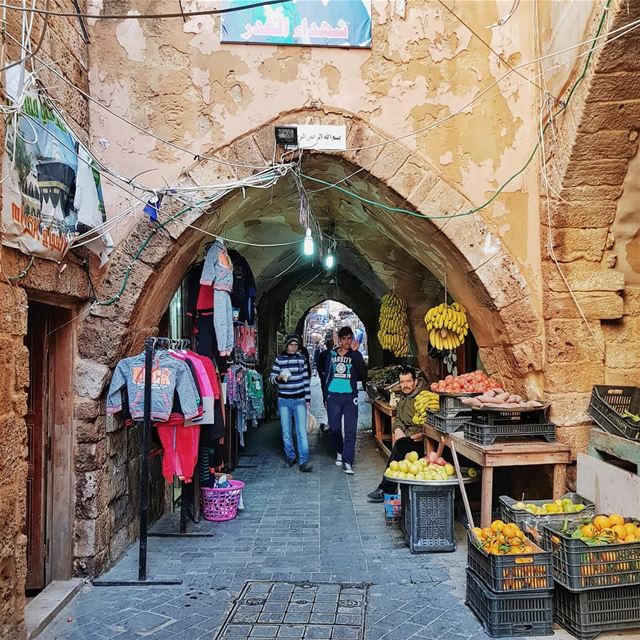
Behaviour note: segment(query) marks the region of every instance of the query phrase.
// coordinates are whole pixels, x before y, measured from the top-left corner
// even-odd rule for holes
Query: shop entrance
[[[27,501],[24,533],[27,537],[27,566],[26,589],[29,595],[35,594],[53,580],[68,579],[72,573],[72,429],[71,396],[73,351],[72,310],[33,301],[29,301],[28,328],[25,343],[29,351],[29,382],[26,421],[28,455]]]

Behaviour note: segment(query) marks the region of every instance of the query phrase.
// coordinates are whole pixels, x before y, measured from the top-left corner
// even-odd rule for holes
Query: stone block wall
[[[27,539],[23,532],[26,497],[27,457],[27,431],[24,416],[26,412],[26,389],[29,383],[29,359],[23,340],[27,330],[27,298],[23,289],[0,282],[0,608],[0,637],[9,640],[22,637],[24,633],[23,612],[25,604],[26,552]]]
[[[23,533],[26,509],[27,455],[27,435],[24,417],[27,411],[27,390],[29,383],[29,355],[24,344],[27,326],[29,296],[49,297],[54,305],[56,301],[67,303],[88,299],[89,287],[83,268],[75,263],[68,263],[64,272],[56,263],[36,259],[25,277],[10,286],[5,279],[24,271],[29,257],[4,246],[0,255],[3,276],[0,285],[0,639],[9,640],[25,638],[24,617],[27,537]],[[83,40],[77,18],[57,18],[48,21],[43,44],[37,55],[38,74],[43,85],[50,88],[50,94],[65,111],[65,116],[76,134],[85,142],[88,138],[88,104],[74,86],[88,91],[88,49]],[[24,53],[16,41],[20,40],[22,12],[8,9],[6,13],[7,25],[0,38],[5,53],[4,62],[19,60]],[[40,15],[35,15],[33,31],[33,47],[39,38],[44,22]],[[70,5],[62,0],[50,0],[48,8],[53,11],[68,11]],[[0,139],[4,140],[4,121],[0,119]],[[33,68],[32,63],[27,62],[27,72]],[[45,66],[50,64],[54,72]]]

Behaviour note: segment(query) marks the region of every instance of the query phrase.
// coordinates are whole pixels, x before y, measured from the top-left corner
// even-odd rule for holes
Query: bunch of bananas
[[[380,309],[379,322],[378,339],[382,348],[391,351],[397,357],[406,357],[409,353],[409,349],[408,336],[409,332],[407,318],[406,306],[405,302],[393,294],[389,293],[383,296]]]
[[[448,350],[457,348],[464,343],[465,338],[468,334],[469,326],[465,308],[456,301],[450,305],[443,303],[428,310],[424,318],[426,327],[429,332],[429,340],[432,346],[439,350]]]
[[[416,396],[414,404],[414,414],[412,420],[413,423],[417,425],[422,425],[426,423],[427,411],[428,410],[436,412],[439,410],[439,394],[427,390],[422,391]]]

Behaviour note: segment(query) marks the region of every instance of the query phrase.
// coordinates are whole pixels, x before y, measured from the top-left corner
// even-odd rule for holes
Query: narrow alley
[[[224,523],[189,523],[188,532],[214,532],[213,538],[149,538],[149,581],[182,578],[180,586],[100,587],[88,584],[39,637],[44,640],[163,639],[266,638],[404,639],[409,638],[464,640],[487,638],[475,616],[464,605],[466,551],[463,542],[455,553],[411,555],[399,529],[385,525],[382,505],[368,503],[365,496],[377,483],[385,464],[371,438],[369,406],[363,402],[359,428],[356,475],[348,477],[334,464],[328,434],[318,432],[312,439],[313,474],[302,474],[295,468],[283,468],[278,423],[266,423],[255,432],[234,476],[245,481],[244,509],[235,520]],[[253,584],[247,598],[267,587],[261,581],[275,583],[277,592],[294,594],[286,615],[277,615],[282,606],[267,607],[255,624],[259,605],[240,604],[232,622],[227,616],[248,582]],[[123,559],[100,580],[133,580],[137,572],[137,545],[133,545]],[[153,530],[171,532],[178,530],[177,513],[164,517]],[[314,378],[314,413],[319,413],[318,378]],[[365,606],[344,607],[363,598]],[[309,593],[317,594],[312,605]],[[341,584],[340,601],[335,597]],[[360,629],[366,619],[365,635]]]

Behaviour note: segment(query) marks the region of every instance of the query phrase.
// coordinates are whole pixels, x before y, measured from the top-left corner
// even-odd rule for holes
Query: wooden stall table
[[[382,454],[388,457],[391,453],[392,439],[392,421],[396,414],[396,409],[385,402],[381,400],[375,400],[372,406],[372,428],[374,439]]]
[[[492,514],[493,471],[495,467],[531,466],[538,465],[553,465],[553,498],[556,499],[564,495],[566,488],[566,466],[572,462],[570,447],[560,443],[550,443],[533,440],[495,443],[491,445],[481,445],[465,440],[462,432],[448,434],[440,432],[429,425],[424,425],[423,430],[425,437],[425,452],[434,450],[433,441],[439,443],[439,452],[453,440],[457,453],[470,460],[482,468],[481,489],[481,527],[490,526]]]

